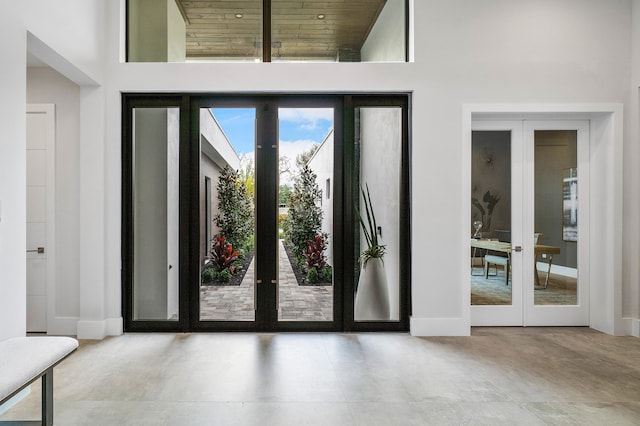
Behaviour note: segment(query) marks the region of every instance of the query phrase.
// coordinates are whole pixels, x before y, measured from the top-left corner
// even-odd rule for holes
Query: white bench
[[[0,425],[53,425],[53,368],[78,348],[78,340],[67,337],[57,337],[44,336],[40,337],[23,337],[11,338],[0,342],[0,406],[42,376],[42,421],[0,421]]]

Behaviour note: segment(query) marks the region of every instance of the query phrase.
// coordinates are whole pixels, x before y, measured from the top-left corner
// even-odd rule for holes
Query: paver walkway
[[[296,279],[281,240],[279,246],[279,297],[280,307],[278,311],[279,320],[292,321],[331,321],[333,317],[333,286],[299,286]],[[201,310],[200,320],[254,321],[254,259],[249,266],[246,274],[240,286],[200,286],[200,293]]]

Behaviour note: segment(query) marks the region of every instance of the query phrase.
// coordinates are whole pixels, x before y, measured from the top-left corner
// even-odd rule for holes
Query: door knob
[[[45,248],[43,247],[37,247],[39,248],[35,249],[26,250],[27,253],[34,253],[43,254],[45,252]]]

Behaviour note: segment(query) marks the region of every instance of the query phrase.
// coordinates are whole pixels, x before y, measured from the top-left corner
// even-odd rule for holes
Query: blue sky
[[[281,156],[282,155],[290,156],[292,162],[296,162],[294,153],[300,149],[304,150],[314,143],[321,143],[333,125],[333,109],[300,108],[298,109],[279,109]],[[215,108],[211,110],[239,155],[253,153],[254,149],[254,132],[255,110],[251,108]]]

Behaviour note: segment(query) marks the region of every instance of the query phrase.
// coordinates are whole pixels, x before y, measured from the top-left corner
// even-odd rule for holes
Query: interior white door
[[[523,326],[523,255],[527,254],[520,250],[523,244],[523,145],[523,124],[521,120],[509,121],[477,121],[472,122],[472,222],[483,222],[477,238],[473,238],[476,229],[471,229],[471,325],[476,326]]]
[[[525,235],[531,236],[535,233],[541,235],[541,241],[535,246],[532,238],[525,238],[524,252],[535,253],[533,262],[524,262],[524,325],[537,326],[581,326],[589,324],[589,136],[589,121],[564,121],[528,121],[524,122],[525,156]]]
[[[48,105],[29,105],[27,109],[27,123],[26,160],[27,164],[26,189],[27,204],[26,208],[27,250],[26,256],[27,278],[27,313],[26,324],[28,332],[47,332],[47,313],[51,311],[48,301],[49,287],[53,286],[54,274],[54,231],[55,211],[54,206],[55,170],[55,106]]]

